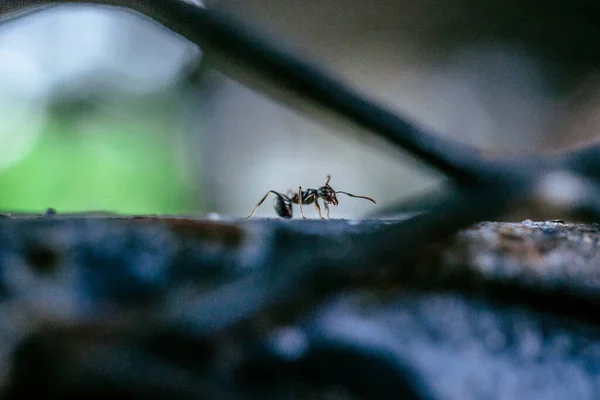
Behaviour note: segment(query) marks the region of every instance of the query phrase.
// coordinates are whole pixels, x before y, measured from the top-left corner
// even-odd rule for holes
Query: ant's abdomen
[[[292,218],[293,214],[291,202],[287,201],[281,197],[276,197],[274,203],[274,208],[276,212],[280,217],[288,219]]]

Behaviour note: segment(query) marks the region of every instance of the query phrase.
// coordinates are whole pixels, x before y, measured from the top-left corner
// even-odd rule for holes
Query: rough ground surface
[[[1,323],[0,382],[4,398],[22,398],[27,395],[55,395],[67,398],[101,394],[121,398],[150,399],[166,398],[347,399],[397,398],[422,399],[594,399],[600,391],[600,320],[595,306],[599,303],[600,225],[578,225],[561,222],[481,223],[446,239],[391,251],[382,243],[395,243],[390,233],[401,221],[346,221],[216,220],[160,217],[66,216],[50,214],[42,216],[7,216],[0,220]]]

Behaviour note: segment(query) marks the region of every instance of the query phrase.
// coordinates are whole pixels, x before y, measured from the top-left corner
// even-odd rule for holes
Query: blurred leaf
[[[99,210],[126,213],[176,213],[191,212],[195,209],[191,190],[178,169],[179,164],[175,159],[176,155],[166,137],[146,130],[147,124],[125,123],[121,120],[101,123],[84,121],[78,125],[61,123],[55,119],[49,123],[35,148],[25,160],[0,174],[0,209],[8,211],[41,211],[48,207],[55,207],[59,212]]]

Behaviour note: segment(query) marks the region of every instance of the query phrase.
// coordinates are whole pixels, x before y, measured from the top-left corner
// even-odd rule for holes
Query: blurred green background
[[[0,28],[0,212],[42,212],[50,206],[60,212],[99,211],[142,214],[189,214],[202,210],[201,198],[188,161],[198,163],[201,155],[188,150],[186,142],[189,132],[183,121],[184,100],[192,85],[180,85],[189,68],[199,63],[199,52],[186,42],[152,24],[128,13],[87,7],[60,7],[3,23]]]
[[[64,211],[81,211],[100,210],[127,213],[192,213],[196,207],[189,185],[179,167],[175,152],[171,150],[171,138],[165,136],[165,132],[171,132],[168,115],[152,112],[143,123],[137,115],[116,119],[102,113],[95,113],[82,121],[75,121],[67,115],[49,115],[49,120],[39,134],[39,138],[28,153],[15,164],[3,170],[0,176],[0,209],[11,211],[35,211],[50,207]]]

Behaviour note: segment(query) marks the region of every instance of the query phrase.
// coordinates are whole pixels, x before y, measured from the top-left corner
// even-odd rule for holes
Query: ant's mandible
[[[290,219],[293,215],[292,204],[298,204],[300,207],[300,211],[303,219],[306,219],[303,212],[302,205],[309,205],[314,203],[317,209],[320,218],[324,219],[321,212],[321,208],[318,201],[319,198],[323,200],[324,206],[327,213],[327,219],[329,219],[330,210],[328,205],[331,204],[335,206],[339,205],[336,194],[340,193],[345,194],[351,197],[360,198],[376,203],[374,199],[364,196],[360,196],[341,191],[335,191],[329,184],[332,175],[327,175],[327,180],[324,186],[317,189],[311,189],[303,190],[300,185],[296,193],[290,190],[286,195],[272,190],[268,191],[262,199],[258,203],[250,215],[246,219],[251,218],[270,194],[273,193],[276,197],[274,200],[274,208],[278,215],[283,218]]]

